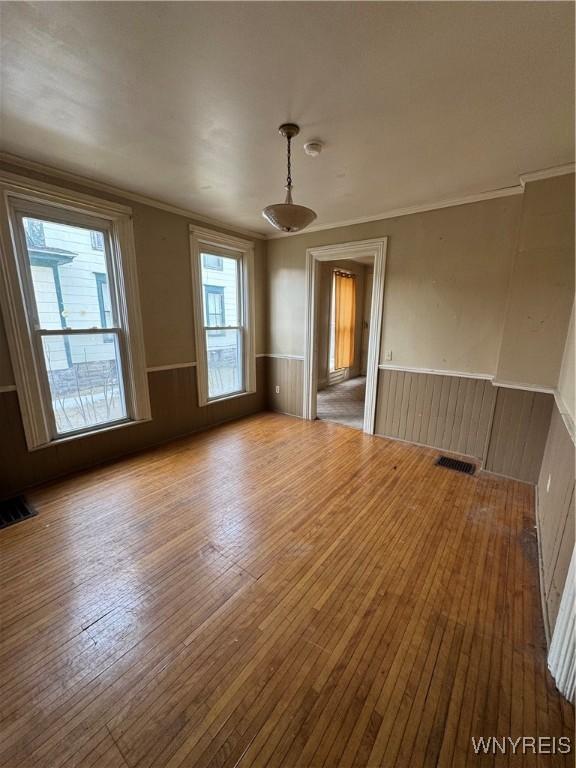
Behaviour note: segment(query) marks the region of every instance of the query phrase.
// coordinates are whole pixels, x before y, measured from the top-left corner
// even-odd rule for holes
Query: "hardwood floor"
[[[471,736],[573,735],[573,711],[557,692],[547,671],[538,582],[532,487],[492,476],[469,477],[433,466],[436,451],[376,437],[325,422],[309,422],[266,412],[70,478],[30,493],[40,515],[0,533],[2,589],[1,706],[0,764],[12,768],[102,767],[181,768],[228,766],[376,766],[569,765],[571,757],[477,757],[472,753]]]

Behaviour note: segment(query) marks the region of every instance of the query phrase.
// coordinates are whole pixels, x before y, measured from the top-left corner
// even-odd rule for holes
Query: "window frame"
[[[150,420],[151,416],[136,268],[131,208],[8,173],[0,173],[0,298],[28,450],[33,450],[137,422]],[[107,264],[114,290],[109,293],[116,321],[114,328],[93,329],[74,329],[66,333],[117,333],[126,408],[126,419],[91,426],[84,430],[59,434],[56,430],[46,367],[41,348],[41,337],[51,333],[39,327],[36,318],[36,304],[22,218],[27,216],[104,231],[109,235],[104,238]],[[51,332],[62,334],[62,328]]]
[[[196,375],[199,407],[203,407],[256,392],[255,318],[254,259],[254,243],[249,241],[190,225],[192,287],[193,294],[194,327],[196,346]],[[204,318],[204,291],[202,283],[202,254],[208,252],[212,255],[236,258],[239,263],[239,283],[238,287],[240,311],[239,324],[241,331],[241,337],[243,368],[242,374],[243,386],[241,391],[211,398],[208,393],[208,366]],[[208,330],[223,330],[220,328],[208,328]]]

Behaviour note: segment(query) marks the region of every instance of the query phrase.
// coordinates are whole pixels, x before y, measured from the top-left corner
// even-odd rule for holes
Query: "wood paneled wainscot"
[[[268,405],[271,410],[291,415],[302,417],[303,411],[303,373],[304,363],[302,358],[286,356],[276,356],[272,355],[266,357],[266,370],[268,397]]]
[[[489,433],[496,395],[496,391],[489,380],[465,377],[380,369],[375,430],[377,434],[435,447],[483,460]]]
[[[509,388],[498,388],[495,410],[485,468],[489,471],[535,484],[538,480],[549,428],[554,399],[552,394]]]
[[[575,534],[575,448],[571,437],[557,408],[554,407],[537,489],[537,518],[540,542],[541,578],[545,607],[544,616],[550,636],[553,632],[574,546]]]

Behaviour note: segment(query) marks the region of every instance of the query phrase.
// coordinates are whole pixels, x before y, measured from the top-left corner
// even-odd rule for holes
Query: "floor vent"
[[[474,474],[476,468],[475,464],[441,455],[436,462],[437,465],[470,475]]]
[[[27,502],[24,497],[21,496],[0,502],[0,529],[4,528],[25,520],[36,515],[37,511],[31,506]]]

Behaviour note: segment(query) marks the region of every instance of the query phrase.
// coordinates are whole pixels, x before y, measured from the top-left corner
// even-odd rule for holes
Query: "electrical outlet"
[[[392,359],[392,350],[385,350],[385,360],[387,361],[391,361]]]
[[[275,387],[275,393],[278,394],[280,393],[280,387],[281,386],[277,385]]]

